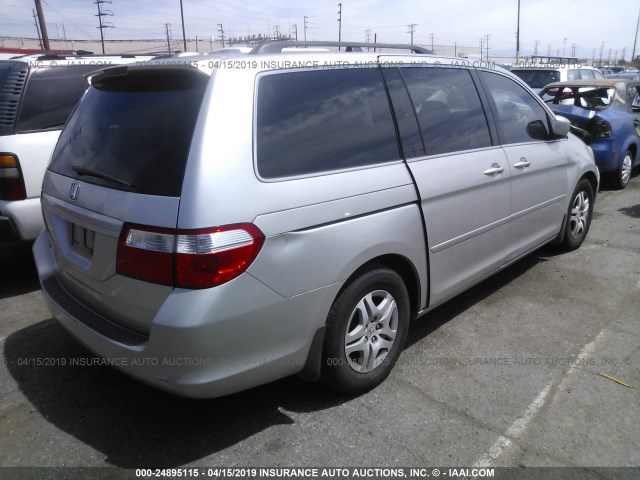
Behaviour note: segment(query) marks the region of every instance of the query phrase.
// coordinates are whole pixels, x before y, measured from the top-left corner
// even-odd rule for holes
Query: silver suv
[[[452,59],[417,53],[356,52],[358,45],[347,44],[347,52],[280,52],[292,43],[278,42],[258,46],[249,54],[220,60],[190,57],[188,65],[123,66],[104,70],[90,79],[92,84],[62,132],[44,179],[42,201],[46,226],[33,246],[43,293],[54,316],[84,345],[122,371],[161,389],[191,397],[215,397],[295,374],[323,381],[342,392],[359,393],[376,386],[389,374],[405,343],[409,322],[547,243],[555,242],[565,249],[578,248],[588,232],[599,176],[590,148],[570,133],[568,120],[556,116],[519,80],[505,71],[475,68]]]

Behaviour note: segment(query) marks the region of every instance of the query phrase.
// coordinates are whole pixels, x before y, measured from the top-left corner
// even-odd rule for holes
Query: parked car
[[[29,55],[19,58],[0,62],[0,245],[12,245],[35,240],[43,225],[40,203],[41,185],[46,167],[60,132],[67,118],[88,86],[84,75],[110,65],[124,64],[151,58],[147,56],[121,55],[115,56],[88,55],[84,56]]]
[[[589,229],[599,176],[590,148],[569,132],[570,122],[554,115],[526,85],[504,70],[460,66],[458,60],[424,54],[365,52],[280,52],[301,42],[270,42],[217,68],[206,55],[190,65],[127,66],[103,70],[90,78],[92,84],[62,132],[43,181],[42,207],[46,225],[33,247],[43,294],[53,315],[85,346],[127,374],[164,390],[191,397],[221,396],[295,374],[352,394],[372,389],[388,375],[403,349],[410,321],[551,241],[568,250],[580,247]],[[342,43],[346,51],[373,45]]]
[[[567,81],[604,79],[604,75],[597,69],[589,66],[573,65],[525,66],[527,67],[517,66],[512,67],[510,71],[521,79],[537,93],[548,84],[558,82]]]
[[[609,174],[617,188],[625,188],[631,177],[633,165],[639,165],[638,146],[640,142],[640,82],[623,79],[608,79],[596,81],[583,81],[556,83],[547,86],[540,94],[542,98],[556,114],[564,116],[570,120],[576,132],[590,145],[594,152],[596,163],[601,172]]]

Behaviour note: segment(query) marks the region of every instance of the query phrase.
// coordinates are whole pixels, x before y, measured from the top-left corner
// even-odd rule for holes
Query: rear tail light
[[[213,287],[227,282],[245,272],[257,256],[264,242],[264,236],[258,228],[251,224],[241,224],[198,230],[180,230],[162,229],[137,225],[125,224],[120,237],[117,258],[117,272],[123,275],[151,282],[183,288],[201,289]]]
[[[595,117],[591,120],[589,127],[589,132],[593,134],[594,138],[612,138],[612,128],[611,124],[607,121],[603,119]]]
[[[0,200],[9,200],[9,201],[26,199],[26,191],[19,162],[16,156],[12,154],[0,154]]]

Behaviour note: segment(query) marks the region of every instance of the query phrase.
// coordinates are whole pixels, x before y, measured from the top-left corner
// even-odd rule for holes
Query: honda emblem
[[[69,197],[72,201],[76,201],[79,195],[79,193],[81,185],[75,182],[71,184],[70,192],[69,193]]]

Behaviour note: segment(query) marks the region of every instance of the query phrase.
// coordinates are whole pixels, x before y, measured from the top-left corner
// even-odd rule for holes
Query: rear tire
[[[593,188],[590,182],[586,179],[582,179],[578,183],[572,195],[568,211],[563,241],[559,246],[560,249],[567,251],[575,250],[580,247],[586,237],[590,226],[593,210],[594,197]]]
[[[381,267],[365,273],[348,285],[335,300],[329,313],[323,351],[322,380],[324,384],[337,391],[349,394],[358,394],[366,392],[381,383],[391,372],[404,346],[406,340],[410,315],[410,303],[406,287],[401,277],[394,271]]]
[[[614,186],[619,189],[624,189],[627,185],[631,177],[632,172],[633,160],[633,155],[631,151],[627,151],[624,156],[620,166],[616,174],[614,181]]]

